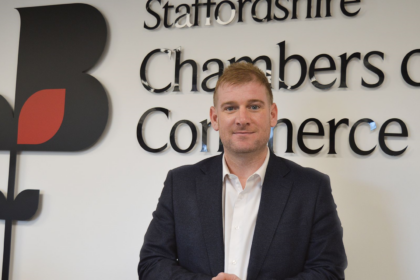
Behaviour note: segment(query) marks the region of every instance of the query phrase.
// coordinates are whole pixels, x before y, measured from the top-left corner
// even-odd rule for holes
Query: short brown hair
[[[216,103],[216,96],[218,91],[221,86],[226,85],[243,85],[253,81],[255,81],[265,87],[267,92],[268,98],[271,105],[273,102],[273,96],[271,88],[271,84],[269,83],[267,78],[263,72],[257,67],[251,63],[243,62],[238,62],[232,64],[225,69],[223,73],[218,80],[214,91],[213,100],[214,106]]]

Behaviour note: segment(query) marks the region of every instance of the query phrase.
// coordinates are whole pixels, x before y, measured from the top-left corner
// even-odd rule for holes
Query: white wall
[[[146,141],[156,148],[169,141],[169,131],[175,122],[182,119],[191,120],[200,131],[200,121],[207,118],[212,95],[201,90],[197,93],[191,93],[190,69],[183,70],[182,93],[153,94],[145,90],[140,82],[139,69],[144,57],[155,48],[183,48],[183,59],[194,59],[201,66],[212,57],[226,61],[233,57],[268,55],[273,62],[273,82],[278,78],[279,56],[277,43],[287,40],[287,55],[300,54],[310,63],[317,54],[326,53],[334,57],[338,70],[318,77],[324,83],[339,77],[340,61],[338,56],[344,53],[379,51],[385,52],[385,60],[372,59],[373,63],[383,70],[386,78],[384,84],[376,90],[369,90],[361,86],[361,76],[373,84],[377,78],[364,68],[362,62],[353,61],[348,68],[348,90],[338,89],[338,83],[329,91],[316,90],[307,80],[297,91],[279,91],[277,82],[273,83],[275,100],[279,108],[279,118],[290,118],[294,127],[294,154],[285,154],[285,128],[277,129],[275,147],[277,154],[330,175],[335,199],[344,229],[344,240],[349,261],[346,277],[351,280],[410,280],[418,278],[420,258],[420,223],[417,215],[420,211],[418,179],[419,161],[420,89],[408,86],[401,77],[400,66],[405,54],[420,47],[418,33],[420,1],[362,0],[360,14],[352,19],[340,13],[339,0],[332,0],[332,18],[305,20],[306,1],[301,1],[300,19],[281,22],[255,23],[250,16],[250,5],[245,10],[245,22],[221,26],[214,22],[212,26],[204,26],[204,8],[201,13],[201,27],[185,29],[167,29],[162,27],[154,31],[143,29],[143,21],[154,24],[154,19],[145,10],[145,0],[110,1],[92,0],[83,2],[95,6],[106,18],[109,30],[108,44],[101,60],[90,73],[102,83],[108,92],[111,108],[108,126],[103,136],[91,150],[73,153],[23,152],[18,159],[17,190],[41,189],[41,208],[34,220],[16,223],[13,228],[13,248],[11,280],[28,279],[80,279],[137,279],[136,268],[140,248],[168,170],[177,166],[196,162],[217,153],[217,133],[210,132],[210,153],[201,153],[201,132],[193,152],[178,155],[171,147],[159,154],[148,153],[139,146],[136,137],[137,121],[147,109],[158,106],[172,110],[168,121],[163,114],[153,114],[146,124]],[[20,21],[16,7],[58,4],[67,2],[56,0],[3,0],[0,4],[0,92],[12,105],[14,101]],[[351,127],[357,120],[368,117],[376,121],[378,128],[371,132],[363,125],[356,135],[361,149],[367,149],[376,145],[380,126],[389,118],[401,118],[407,125],[410,137],[388,141],[390,147],[397,151],[408,145],[407,151],[400,157],[388,157],[378,146],[372,155],[361,157],[352,152],[348,143],[349,127],[341,127],[337,133],[337,155],[328,155],[328,120],[349,118]],[[323,122],[327,135],[321,139],[306,140],[310,148],[326,145],[318,155],[310,156],[302,152],[297,145],[296,135],[300,124],[307,118],[316,118]],[[155,58],[149,68],[150,82],[159,87],[173,80],[174,62],[162,55]],[[6,194],[9,152],[0,151],[0,190]],[[187,148],[190,137],[189,129],[183,126],[179,131],[179,146]],[[297,64],[291,63],[287,66],[289,84],[298,81]],[[420,81],[418,56],[413,58],[410,67],[412,78]],[[3,240],[4,221],[0,221],[0,240]],[[210,75],[199,70],[199,81]],[[178,0],[170,3],[192,3],[192,0]],[[398,131],[398,126],[391,126],[389,131]],[[282,1],[286,7],[292,8],[290,2]]]

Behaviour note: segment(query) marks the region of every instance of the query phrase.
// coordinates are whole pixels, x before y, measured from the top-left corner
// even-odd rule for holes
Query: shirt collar
[[[259,168],[258,170],[253,173],[250,177],[256,174],[261,178],[261,185],[262,187],[265,176],[266,170],[267,168],[270,155],[270,152],[268,148],[267,149],[267,153],[265,159],[263,163]],[[223,172],[222,181],[224,181],[224,180],[227,175],[231,175],[230,171],[226,163],[225,159],[225,155],[223,153],[222,162],[223,168]]]

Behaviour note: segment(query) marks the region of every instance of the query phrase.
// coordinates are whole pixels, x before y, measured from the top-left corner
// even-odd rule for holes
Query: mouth
[[[243,131],[235,131],[237,132],[233,132],[233,134],[240,135],[249,135],[254,133],[255,132]]]

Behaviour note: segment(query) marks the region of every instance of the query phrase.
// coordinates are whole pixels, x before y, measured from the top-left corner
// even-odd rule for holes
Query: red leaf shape
[[[18,144],[42,144],[49,140],[56,134],[60,127],[64,118],[65,98],[65,89],[46,89],[37,92],[30,96],[23,106],[19,116],[18,131]]]

